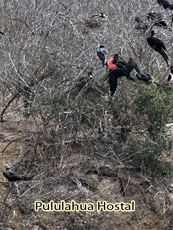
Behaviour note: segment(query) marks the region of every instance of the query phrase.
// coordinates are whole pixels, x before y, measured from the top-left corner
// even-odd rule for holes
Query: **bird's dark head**
[[[156,37],[156,34],[154,30],[151,31],[151,36],[154,37]]]
[[[114,57],[115,62],[117,62],[119,57],[118,53],[114,54],[113,59]]]
[[[99,48],[106,48],[102,45],[99,45]]]
[[[136,16],[135,21],[139,23],[140,21],[141,23],[141,21],[140,17],[137,17]]]
[[[170,66],[171,72],[173,72],[173,66],[172,65]]]
[[[6,171],[10,170],[10,167],[6,167],[5,171],[6,169]]]
[[[99,17],[104,18],[106,18],[106,16],[102,11],[100,14],[99,12]]]
[[[88,76],[91,80],[93,77],[92,71],[90,71],[88,72]]]

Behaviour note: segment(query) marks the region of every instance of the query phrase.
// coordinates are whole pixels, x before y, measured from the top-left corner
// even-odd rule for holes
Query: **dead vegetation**
[[[1,55],[0,82],[1,95],[0,100],[1,111],[0,136],[0,229],[35,230],[44,229],[80,230],[112,229],[116,230],[146,229],[167,229],[171,224],[172,203],[170,198],[171,194],[172,174],[172,129],[168,132],[166,124],[172,122],[173,114],[172,86],[159,88],[152,86],[145,86],[139,81],[132,83],[124,79],[120,79],[115,97],[110,99],[107,75],[96,55],[97,44],[104,44],[108,51],[107,59],[118,51],[127,61],[131,55],[138,63],[141,69],[150,72],[156,80],[161,83],[165,81],[168,71],[161,58],[150,51],[147,46],[146,41],[148,31],[142,32],[135,30],[134,21],[136,16],[145,17],[144,12],[153,9],[161,12],[160,6],[148,1],[81,1],[66,0],[60,1],[47,0],[19,1],[9,2],[2,0],[0,5],[1,13],[1,30],[6,35],[1,37],[0,44]],[[47,203],[51,200],[58,202],[62,200],[69,202],[73,199],[77,202],[94,203],[101,200],[113,203],[136,201],[136,212],[35,212],[34,203],[37,199]],[[17,182],[16,185],[5,180],[2,173],[7,165],[12,167],[19,175],[34,175],[33,180]],[[172,34],[169,29],[165,31],[161,28],[157,28],[157,32],[167,45],[170,58],[172,54]],[[109,18],[103,19],[90,17],[103,11]],[[92,70],[94,78],[90,79],[87,73]],[[166,19],[170,21],[169,12],[164,12]]]

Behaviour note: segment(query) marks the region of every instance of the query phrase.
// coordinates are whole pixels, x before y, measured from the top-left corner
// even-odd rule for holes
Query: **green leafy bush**
[[[173,96],[171,91],[161,91],[156,88],[143,85],[139,87],[138,93],[134,99],[134,116],[136,116],[137,123],[133,125],[135,130],[133,136],[129,140],[127,144],[127,151],[132,163],[133,167],[141,167],[153,174],[159,171],[162,172],[161,168],[164,168],[161,159],[162,154],[165,153],[167,154],[170,149],[170,141],[168,141],[166,125],[168,121],[172,119],[173,103]]]

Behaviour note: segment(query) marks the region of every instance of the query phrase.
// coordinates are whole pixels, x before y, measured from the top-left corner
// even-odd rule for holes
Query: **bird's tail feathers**
[[[104,61],[104,65],[107,66],[108,66],[107,62],[109,61],[106,59]]]
[[[155,85],[160,86],[162,85],[153,78],[152,79],[152,83],[157,84]]]
[[[162,56],[167,64],[168,67],[169,65],[168,61],[169,59],[167,55],[163,49],[160,49],[159,52]]]
[[[158,82],[154,80],[153,83],[154,83],[158,86],[160,86],[162,85]]]
[[[30,180],[35,176],[29,176],[31,177],[27,176],[23,176],[22,179],[23,180]]]

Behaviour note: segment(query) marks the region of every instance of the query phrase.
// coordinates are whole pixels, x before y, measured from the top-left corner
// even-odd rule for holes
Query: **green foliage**
[[[166,125],[171,118],[172,120],[173,100],[173,96],[169,90],[169,92],[161,91],[156,88],[144,85],[139,86],[139,91],[136,95],[133,102],[134,118],[133,124],[134,130],[134,134],[128,139],[126,151],[126,155],[128,159],[131,159],[131,165],[136,168],[139,167],[153,175],[154,175],[165,170],[164,163],[161,159],[162,154],[166,153],[167,155],[171,148],[166,133]]]
[[[56,107],[60,107],[58,106],[63,105],[66,103],[66,95],[59,90],[60,89],[54,88],[50,88],[52,89],[48,89],[43,92],[40,97],[41,100],[43,105],[48,106],[52,106],[52,105]]]
[[[166,144],[165,139],[162,139],[162,142],[152,142],[150,139],[146,138],[143,140],[133,138],[128,140],[127,149],[125,150],[129,153],[127,154],[129,158],[130,160],[131,158],[131,167],[132,165],[135,169],[139,169],[146,172],[151,175],[160,174],[158,173],[162,174],[165,170],[165,168],[164,166],[165,162],[162,161],[160,157],[166,147]]]
[[[50,120],[54,118],[57,119],[59,118],[61,112],[66,110],[67,97],[66,94],[61,91],[60,89],[56,88],[49,88],[51,89],[47,89],[40,93],[38,100],[39,100],[39,105],[36,109],[35,107],[35,111],[38,111],[45,123],[49,123]]]
[[[160,91],[156,88],[152,88],[145,85],[142,85],[134,101],[135,110],[135,114],[142,118],[145,120],[146,115],[147,117],[146,127],[150,137],[151,138],[155,140],[157,136],[158,136],[160,132],[165,132],[165,126],[166,124],[169,120],[171,116],[173,107],[173,95],[170,94],[164,91]]]
[[[173,97],[172,90],[165,91],[156,87],[142,84],[143,85],[139,85],[136,91],[128,91],[128,96],[125,91],[117,92],[116,96],[110,108],[112,112],[113,117],[112,122],[113,127],[120,127],[119,130],[115,129],[116,135],[119,137],[114,136],[119,143],[119,145],[116,145],[115,150],[120,160],[122,158],[125,165],[129,164],[135,168],[139,168],[143,170],[151,175],[155,175],[159,172],[162,173],[165,169],[164,165],[166,161],[162,161],[162,156],[169,153],[172,149],[172,144],[169,139],[168,141],[166,124],[170,121],[172,121],[173,107]]]

